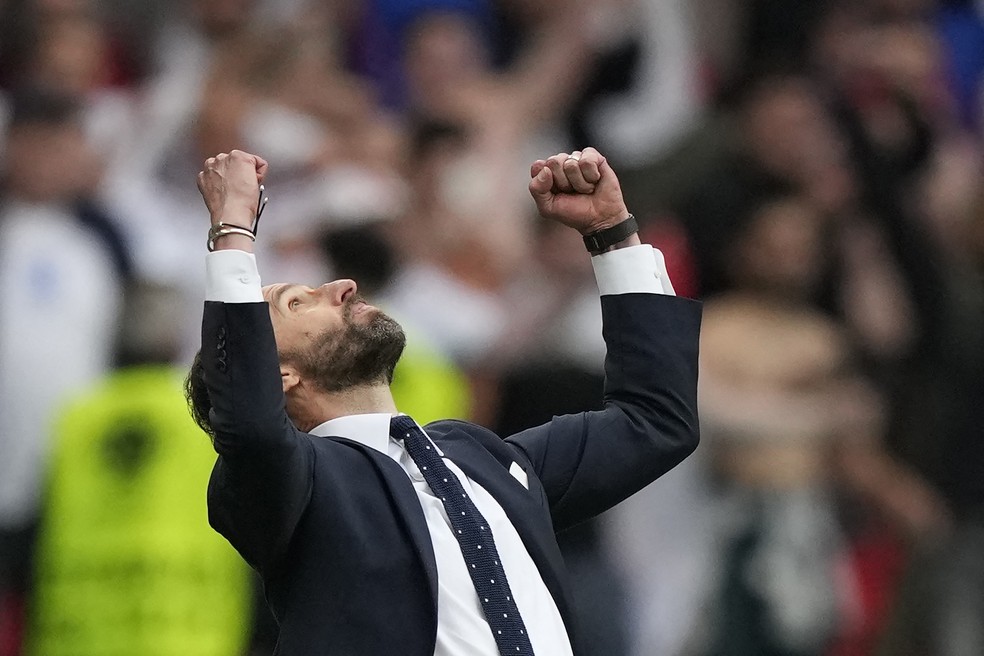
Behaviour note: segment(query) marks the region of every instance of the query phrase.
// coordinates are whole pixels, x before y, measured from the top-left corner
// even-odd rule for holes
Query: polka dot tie
[[[391,424],[391,435],[396,441],[401,441],[433,493],[441,499],[462,552],[464,560],[501,656],[533,656],[533,650],[524,624],[506,578],[489,524],[466,493],[458,479],[448,467],[424,433],[408,415],[393,417]]]

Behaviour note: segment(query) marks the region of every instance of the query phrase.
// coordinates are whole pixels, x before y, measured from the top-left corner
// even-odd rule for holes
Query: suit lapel
[[[431,539],[424,515],[412,483],[400,466],[387,455],[358,442],[342,438],[331,438],[344,441],[363,450],[377,470],[385,485],[390,498],[403,522],[406,532],[410,535],[413,546],[425,571],[429,587],[429,596],[433,604],[434,630],[436,631],[438,589],[437,576],[437,567]]]
[[[573,625],[572,611],[567,604],[568,596],[561,578],[564,563],[553,532],[543,515],[549,513],[539,501],[540,485],[535,476],[529,475],[529,491],[508,472],[513,461],[502,454],[495,456],[466,432],[459,429],[453,429],[443,436],[427,432],[443,452],[472,480],[479,484],[498,501],[526,547],[570,632]],[[426,575],[435,620],[433,628],[436,632],[438,586],[436,561],[428,528],[413,485],[401,467],[387,455],[358,442],[344,438],[332,437],[331,439],[347,443],[363,451],[376,469],[394,506],[396,507]]]

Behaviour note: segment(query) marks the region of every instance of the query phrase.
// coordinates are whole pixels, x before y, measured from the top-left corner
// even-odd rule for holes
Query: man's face
[[[405,336],[399,324],[357,295],[355,282],[349,280],[339,280],[314,289],[300,285],[278,284],[263,288],[264,298],[268,301],[281,363],[293,367],[303,381],[323,391],[332,392],[358,386],[390,382],[396,364],[405,346]]]

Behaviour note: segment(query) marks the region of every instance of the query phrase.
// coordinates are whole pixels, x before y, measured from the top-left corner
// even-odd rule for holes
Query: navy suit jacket
[[[297,430],[287,418],[273,333],[267,303],[205,303],[202,354],[218,457],[208,488],[209,521],[261,575],[269,604],[281,628],[276,654],[287,656],[433,656],[437,625],[437,571],[427,526],[411,481],[399,465],[385,454],[346,438],[313,436]],[[496,498],[516,528],[556,602],[578,654],[564,568],[554,533],[596,515],[649,484],[691,453],[699,441],[696,396],[700,304],[676,297],[650,294],[602,296],[606,357],[605,410],[557,417],[550,422],[504,439],[483,428],[463,421],[439,421],[424,427],[431,438],[462,471]],[[528,474],[529,490],[508,472],[514,462]]]

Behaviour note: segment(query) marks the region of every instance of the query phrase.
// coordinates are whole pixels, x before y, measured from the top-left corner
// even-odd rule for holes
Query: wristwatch
[[[638,232],[639,229],[637,221],[633,215],[629,214],[627,219],[610,228],[600,230],[583,236],[583,240],[586,248],[593,255],[600,254],[610,247],[624,240],[630,236]]]

